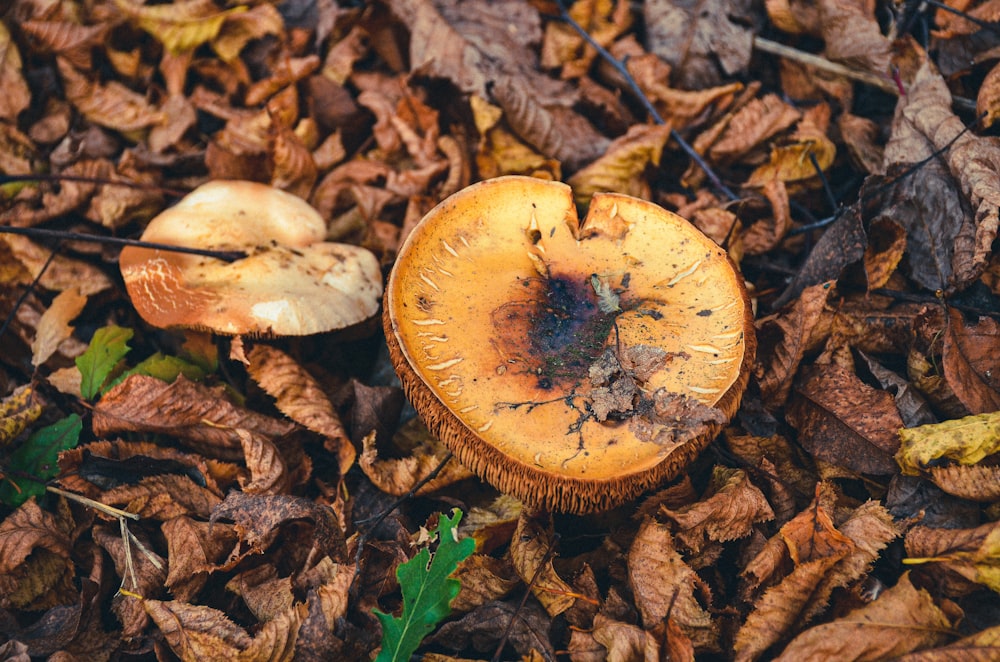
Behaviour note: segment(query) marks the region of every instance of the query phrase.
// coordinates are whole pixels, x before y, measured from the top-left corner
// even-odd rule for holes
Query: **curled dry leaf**
[[[277,438],[290,433],[294,428],[293,424],[277,420],[232,404],[226,397],[224,387],[211,388],[179,376],[175,382],[169,383],[143,375],[132,375],[106,393],[94,407],[93,418],[94,434],[99,437],[126,431],[142,431],[173,435],[207,456],[230,460],[243,459],[242,441],[236,429],[250,430],[255,435]]]
[[[0,606],[7,607],[43,609],[63,602],[48,601],[52,604],[46,604],[41,599],[63,583],[67,572],[72,573],[72,543],[67,526],[54,514],[42,510],[33,499],[24,503],[0,523],[0,600]]]
[[[32,343],[32,364],[36,367],[45,363],[59,348],[61,343],[72,335],[73,327],[69,323],[77,317],[87,303],[87,297],[80,294],[76,288],[71,288],[63,291],[55,298],[50,306],[42,316],[36,328],[36,335]]]
[[[759,362],[754,370],[760,383],[761,396],[767,409],[776,410],[784,405],[805,352],[816,347],[813,339],[832,288],[832,283],[823,283],[807,288],[790,308],[758,321]]]
[[[195,597],[204,586],[209,576],[237,542],[237,537],[232,527],[218,522],[211,524],[185,516],[179,516],[163,522],[161,529],[167,545],[168,571],[165,584],[177,601],[188,601]]]
[[[968,133],[962,120],[951,111],[951,95],[943,79],[930,62],[924,61],[897,107],[893,136],[886,150],[886,159],[892,154],[918,153],[909,146],[892,149],[894,140],[912,142],[916,136],[921,136],[930,149],[946,150],[946,161],[951,174],[961,187],[963,197],[971,204],[973,214],[963,225],[954,242],[951,261],[953,275],[949,285],[953,288],[964,287],[980,275],[986,267],[1000,219],[1000,140]],[[910,162],[918,158],[899,158],[902,162]],[[903,132],[901,125],[908,124],[908,130]]]
[[[1000,323],[989,317],[981,317],[975,325],[966,325],[961,314],[957,309],[949,309],[948,322],[944,336],[943,363],[945,377],[955,394],[972,414],[984,414],[1000,410],[1000,369],[996,358],[1000,355]]]
[[[459,620],[446,623],[429,640],[453,650],[462,650],[470,645],[485,653],[492,653],[506,633],[508,642],[526,659],[534,651],[533,660],[553,661],[557,658],[548,633],[552,623],[548,614],[536,603],[528,602],[523,605],[501,602],[490,602],[465,615]]]
[[[892,458],[900,446],[896,431],[904,426],[892,395],[864,384],[854,373],[835,365],[819,365],[804,374],[787,411],[787,421],[799,431],[800,442],[813,456],[838,466],[862,473],[889,475],[895,473],[897,467]]]
[[[806,112],[792,137],[792,143],[772,148],[769,162],[757,168],[749,177],[746,185],[756,187],[763,186],[773,179],[777,179],[787,183],[820,184],[818,169],[824,173],[832,166],[836,155],[836,146],[826,134],[830,118],[830,108],[825,105],[819,105]]]
[[[214,522],[221,519],[228,519],[235,522],[235,530],[239,537],[248,547],[246,554],[261,553],[276,540],[280,533],[280,528],[287,523],[298,520],[307,520],[312,522],[315,528],[312,538],[314,544],[334,561],[346,561],[346,551],[342,532],[336,516],[330,508],[303,498],[286,495],[266,496],[246,494],[232,490],[221,504],[216,507],[209,521]]]
[[[716,163],[727,163],[735,161],[744,155],[791,126],[801,118],[800,111],[773,94],[767,94],[762,97],[753,99],[725,120],[726,124],[724,130],[708,149],[707,155]]]
[[[341,476],[345,475],[355,460],[356,452],[338,415],[329,399],[316,380],[294,359],[278,349],[265,345],[255,345],[249,354],[248,372],[261,388],[275,399],[278,410],[302,426],[325,437],[327,441],[327,448],[338,455]]]
[[[470,611],[489,602],[506,597],[521,581],[508,559],[499,559],[483,554],[473,554],[460,564],[453,576],[461,582],[461,589],[450,605],[452,612],[462,613]]]
[[[173,601],[147,600],[142,600],[142,606],[155,622],[173,652],[185,662],[195,662],[208,659],[229,659],[247,662],[258,660],[270,660],[280,662],[292,659],[299,626],[306,616],[307,610],[304,604],[294,605],[260,627],[252,638],[245,630],[234,623],[222,612],[209,607]]]
[[[905,544],[908,564],[922,564],[927,563],[940,564],[970,581],[982,584],[1000,594],[1000,587],[1000,522],[990,522],[971,529],[947,529],[918,526],[910,530],[905,537]]]
[[[533,594],[544,607],[550,616],[555,617],[571,607],[575,599],[572,587],[559,577],[552,564],[555,541],[550,518],[529,515],[523,511],[519,517],[517,527],[511,540],[510,557],[514,568],[524,583],[529,585]]]
[[[410,437],[409,441],[414,441],[405,457],[395,458],[380,457],[374,432],[364,437],[362,452],[358,459],[359,466],[368,478],[382,491],[397,496],[405,494],[437,468],[446,456],[447,450],[439,440],[432,438],[419,421],[413,421],[396,436],[400,438]],[[453,457],[437,476],[420,487],[416,494],[428,494],[453,483],[469,478],[474,475]]]
[[[937,606],[929,593],[912,585],[905,573],[897,584],[884,592],[873,602],[829,623],[816,626],[798,636],[786,646],[778,660],[785,662],[807,659],[888,659],[916,650],[941,644],[950,637],[952,624],[946,614]]]
[[[5,92],[0,97],[0,118],[13,123],[17,121],[18,115],[31,104],[31,93],[22,73],[22,62],[20,54],[6,26],[0,21],[0,88]]]
[[[670,127],[666,125],[633,125],[627,133],[610,144],[602,156],[569,178],[567,182],[574,190],[574,196],[578,204],[587,205],[595,193],[606,192],[618,192],[636,197],[649,198],[650,194],[646,180],[641,176],[649,165],[658,165],[664,145],[670,134]]]
[[[762,492],[750,482],[745,471],[716,467],[712,477],[712,481],[705,495],[695,503],[676,510],[662,508],[661,512],[676,523],[679,528],[676,538],[696,555],[709,541],[724,542],[745,537],[751,533],[754,525],[774,518],[774,514]]]
[[[62,58],[57,58],[58,67],[67,98],[83,116],[94,123],[113,130],[126,133],[142,130],[162,122],[164,118],[161,112],[149,103],[145,97],[114,80],[104,85],[89,81],[85,76]]]
[[[226,584],[226,589],[239,596],[258,621],[266,622],[278,617],[283,612],[294,605],[295,601],[291,577],[281,577],[273,564],[268,563],[239,573]]]
[[[946,467],[933,467],[929,469],[930,478],[936,485],[949,494],[973,501],[988,502],[1000,501],[1000,466],[974,465],[970,466],[958,465]]]
[[[629,581],[645,626],[650,627],[669,616],[692,642],[697,651],[717,650],[719,645],[719,634],[718,625],[712,618],[699,599],[699,594],[706,598],[707,589],[698,576],[684,561],[676,550],[668,527],[651,519],[646,519],[640,528],[628,554]]]
[[[660,646],[651,633],[637,626],[611,619],[600,613],[595,617],[592,632],[593,639],[606,649],[606,660],[622,662],[643,660],[651,661],[660,659]]]
[[[275,444],[264,436],[254,434],[244,429],[234,429],[242,445],[244,457],[251,476],[249,481],[241,481],[241,488],[246,494],[263,495],[270,495],[288,493],[290,486],[289,474],[286,469],[286,464]]]

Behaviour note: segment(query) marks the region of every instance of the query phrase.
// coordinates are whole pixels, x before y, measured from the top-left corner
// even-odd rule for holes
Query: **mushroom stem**
[[[118,246],[129,246],[175,252],[215,258],[230,263],[247,257],[247,253],[240,251],[222,251],[189,247],[117,237],[112,237],[40,228],[28,228],[0,226],[0,234],[14,234],[27,236],[32,238],[55,239],[66,241],[77,241],[106,244]]]

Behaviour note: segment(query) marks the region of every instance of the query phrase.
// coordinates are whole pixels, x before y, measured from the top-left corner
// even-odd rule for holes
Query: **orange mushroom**
[[[149,248],[126,247],[121,253],[119,264],[128,293],[140,317],[157,327],[189,327],[233,335],[307,335],[344,328],[366,320],[376,314],[383,287],[378,259],[369,251],[358,246],[325,242],[326,226],[320,214],[301,198],[266,185],[247,181],[216,181],[201,186],[151,221],[141,237],[145,241],[195,248],[244,251],[249,255],[230,264],[218,259]]]
[[[514,495],[531,506],[577,513],[602,511],[632,499],[681,472],[734,415],[747,382],[756,347],[751,308],[742,277],[722,249],[680,217],[644,200],[617,194],[595,194],[583,224],[578,219],[569,186],[525,177],[503,177],[469,186],[431,210],[402,245],[384,294],[383,322],[391,357],[406,393],[431,431],[440,437],[462,463],[503,492]]]

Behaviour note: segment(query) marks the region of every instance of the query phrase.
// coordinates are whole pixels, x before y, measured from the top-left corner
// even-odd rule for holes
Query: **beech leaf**
[[[129,352],[130,348],[126,343],[133,337],[133,330],[113,325],[99,329],[94,334],[87,350],[81,356],[76,359],[76,364],[81,374],[81,393],[85,399],[92,399],[99,394],[108,377],[123,357]]]
[[[459,563],[471,555],[475,548],[474,540],[468,537],[459,540],[456,527],[462,516],[461,510],[455,509],[451,518],[442,513],[438,526],[430,535],[438,540],[438,548],[432,556],[426,546],[409,561],[399,566],[396,573],[403,594],[403,611],[398,618],[377,610],[373,610],[382,625],[382,648],[375,662],[404,662],[408,660],[423,640],[450,612],[450,604],[460,591],[460,581],[451,578]]]
[[[905,475],[920,475],[922,471],[944,459],[953,460],[963,465],[973,465],[990,455],[1000,452],[1000,411],[916,427],[899,430],[901,445],[895,459]]]

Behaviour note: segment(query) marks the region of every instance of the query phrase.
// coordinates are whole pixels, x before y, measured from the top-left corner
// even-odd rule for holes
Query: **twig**
[[[0,327],[0,337],[1,339],[16,316],[17,312],[24,303],[27,298],[35,289],[57,255],[58,250],[54,248],[33,280],[17,300],[9,313]]]
[[[532,588],[536,583],[543,569],[555,552],[555,544],[559,538],[559,534],[553,534],[553,539],[542,559],[532,576],[520,601],[511,616],[495,651],[490,662],[499,662],[503,650],[508,640],[513,626],[514,620],[525,605],[528,598],[532,593]]]
[[[240,251],[222,251],[181,246],[116,237],[103,236],[33,227],[29,228],[20,227],[0,226],[0,234],[14,234],[37,238],[57,239],[63,241],[75,241],[154,249],[215,258],[230,263],[247,257],[247,253]]]
[[[593,38],[584,28],[571,17],[563,0],[557,0],[561,19],[570,26],[605,60],[621,75],[642,104],[647,112],[656,124],[662,125],[666,123],[648,97],[643,91],[628,70],[625,63],[616,58]],[[720,180],[702,156],[672,127],[669,135],[706,175],[716,190],[722,194],[730,201],[735,201],[740,198]]]
[[[410,488],[406,493],[399,497],[385,510],[373,518],[368,518],[358,521],[357,524],[365,524],[372,522],[367,531],[359,537],[355,557],[355,570],[348,593],[353,595],[356,583],[361,574],[361,557],[365,546],[381,523],[407,500],[413,497],[417,491],[439,475],[444,468],[453,457],[453,453],[449,450],[434,469]]]

